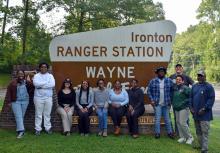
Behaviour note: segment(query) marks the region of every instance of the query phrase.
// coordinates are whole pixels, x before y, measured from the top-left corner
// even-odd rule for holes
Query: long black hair
[[[80,89],[79,100],[79,104],[81,104],[81,100],[82,92],[83,88],[82,90],[83,87],[82,86],[83,82],[87,82],[88,86],[86,93],[87,91],[87,104],[89,99],[89,94],[90,86],[89,81],[85,80],[83,81],[82,81]]]

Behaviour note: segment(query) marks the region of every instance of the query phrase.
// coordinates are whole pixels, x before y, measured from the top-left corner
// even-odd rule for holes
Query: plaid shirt
[[[158,105],[159,104],[160,96],[160,84],[159,79],[160,78],[156,77],[155,78],[151,80],[148,86],[147,94],[150,99],[150,100],[155,102],[155,105]],[[172,94],[173,83],[171,79],[165,77],[164,80],[164,103],[165,105],[169,105],[171,104]]]

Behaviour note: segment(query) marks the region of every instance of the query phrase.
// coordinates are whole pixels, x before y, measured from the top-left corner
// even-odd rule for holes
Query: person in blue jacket
[[[215,92],[213,86],[207,82],[206,81],[206,76],[204,71],[200,70],[197,74],[197,79],[198,81],[199,82],[194,85],[193,85],[190,98],[190,110],[193,116],[195,124],[196,132],[201,150],[201,153],[208,153],[208,138],[210,126],[210,121],[213,120],[212,108],[215,100]]]

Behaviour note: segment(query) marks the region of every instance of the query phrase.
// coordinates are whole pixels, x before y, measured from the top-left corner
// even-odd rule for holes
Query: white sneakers
[[[194,139],[195,138],[191,137],[187,139],[186,144],[187,144],[191,145],[194,140]]]
[[[18,133],[17,138],[18,139],[19,139],[23,138],[24,134],[24,132],[22,131]]]
[[[179,138],[178,141],[178,143],[182,143],[186,142],[186,139],[184,138]]]
[[[187,144],[191,145],[194,140],[193,137],[188,138],[187,140],[184,138],[180,138],[178,139],[178,143],[184,143],[185,142]]]

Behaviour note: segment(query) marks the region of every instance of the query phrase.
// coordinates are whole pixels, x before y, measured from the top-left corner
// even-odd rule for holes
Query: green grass
[[[6,130],[0,129],[0,152],[3,153],[67,153],[71,152],[76,153],[142,153],[146,152],[151,153],[199,153],[199,150],[192,149],[192,147],[188,145],[184,144],[179,144],[174,140],[169,139],[164,136],[157,140],[153,136],[147,135],[142,135],[137,139],[133,139],[129,136],[125,135],[117,137],[110,135],[106,138],[98,137],[94,134],[93,134],[88,137],[82,137],[75,133],[69,137],[65,137],[58,133],[54,133],[51,135],[47,135],[43,133],[40,137],[33,135],[33,132],[27,132],[24,138],[19,140],[15,138],[15,132],[10,130]],[[220,138],[220,119],[218,118],[213,121],[211,125],[210,138],[209,147],[210,153],[220,153],[220,144],[219,146]],[[195,133],[194,126],[191,126],[193,133]]]
[[[4,74],[0,73],[0,88],[3,88],[7,87],[7,86],[9,83],[11,79],[11,78],[10,74]]]

